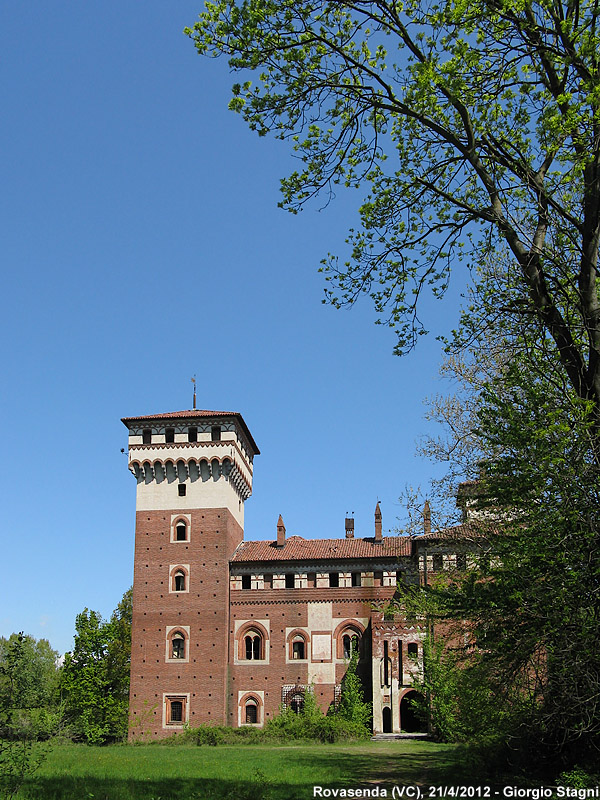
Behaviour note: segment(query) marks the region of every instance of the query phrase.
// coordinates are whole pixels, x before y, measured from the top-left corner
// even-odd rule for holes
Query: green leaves
[[[65,696],[67,716],[73,728],[75,736],[91,744],[99,744],[124,738],[127,733],[129,681],[129,669],[131,646],[131,620],[132,610],[130,589],[126,593],[109,621],[104,621],[100,615],[87,609],[77,616],[74,650],[66,655],[62,678],[62,688]]]
[[[345,255],[325,258],[322,268],[328,281],[327,301],[336,306],[349,305],[369,294],[380,321],[396,329],[398,353],[411,349],[424,329],[417,312],[424,289],[442,297],[451,274],[465,258],[475,264],[494,247],[509,254],[522,278],[518,290],[522,315],[534,316],[556,344],[565,373],[577,394],[600,405],[600,309],[596,284],[600,215],[600,104],[598,10],[592,1],[561,6],[533,0],[418,2],[310,2],[255,0],[208,3],[195,26],[186,30],[201,55],[226,56],[233,71],[258,76],[258,82],[235,82],[230,106],[261,136],[271,133],[290,142],[303,166],[282,180],[282,206],[293,212],[323,192],[327,203],[338,185],[363,190],[359,227],[349,232]],[[595,290],[579,294],[582,283]]]

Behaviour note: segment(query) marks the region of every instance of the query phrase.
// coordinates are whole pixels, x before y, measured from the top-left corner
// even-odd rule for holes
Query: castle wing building
[[[354,519],[348,518],[341,538],[311,539],[287,535],[280,515],[271,541],[244,541],[244,505],[252,492],[253,460],[260,452],[240,413],[194,409],[122,419],[129,432],[129,467],[137,481],[130,705],[130,737],[165,737],[187,725],[211,724],[261,727],[283,707],[299,711],[310,691],[324,710],[338,701],[342,680],[355,651],[367,698],[373,701],[373,731],[392,732],[420,729],[410,701],[422,669],[423,626],[383,612],[401,583],[417,585],[437,571],[461,568],[467,556],[460,535],[432,534],[426,524],[423,537],[383,536],[381,511],[377,503],[372,537],[355,538]]]

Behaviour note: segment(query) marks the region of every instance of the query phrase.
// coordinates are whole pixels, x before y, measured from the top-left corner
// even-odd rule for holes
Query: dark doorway
[[[426,732],[426,723],[421,717],[415,706],[413,701],[421,701],[424,699],[422,695],[415,691],[411,691],[402,698],[400,705],[400,726],[402,731],[409,733]]]
[[[390,707],[384,707],[382,713],[383,733],[392,733],[392,713]]]

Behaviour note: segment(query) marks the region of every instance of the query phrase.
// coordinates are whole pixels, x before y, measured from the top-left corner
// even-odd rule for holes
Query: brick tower
[[[253,459],[259,451],[240,413],[194,410],[122,419],[129,432],[129,467],[137,481],[130,705],[130,737],[162,737],[189,723],[213,722],[225,725],[228,716],[229,562],[243,538],[244,503],[252,491]]]

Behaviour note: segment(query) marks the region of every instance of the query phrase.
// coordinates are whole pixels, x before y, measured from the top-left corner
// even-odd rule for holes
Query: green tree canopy
[[[66,655],[62,678],[62,688],[65,695],[67,718],[73,728],[75,736],[93,744],[124,738],[127,731],[130,656],[131,648],[131,588],[125,594],[109,621],[104,621],[97,612],[86,609],[77,616],[74,650]]]
[[[343,264],[329,256],[324,267],[331,285],[329,299],[334,305],[351,304],[363,293],[371,295],[381,319],[398,331],[398,353],[411,347],[423,329],[417,314],[419,298],[428,286],[439,296],[446,290],[452,270],[463,258],[477,263],[493,252],[508,253],[517,268],[517,292],[508,311],[538,321],[576,394],[600,410],[600,314],[597,269],[600,228],[599,7],[592,1],[442,0],[429,5],[418,0],[356,0],[352,2],[325,2],[318,0],[224,0],[206,3],[198,22],[186,30],[201,55],[225,55],[242,80],[234,85],[230,104],[260,136],[269,132],[291,141],[302,166],[282,181],[283,205],[294,212],[319,192],[331,198],[336,185],[360,188],[365,194],[360,210],[361,226],[349,233],[350,259]],[[503,311],[500,299],[493,313]]]
[[[12,695],[11,705],[22,710],[54,707],[58,702],[59,668],[58,663],[59,655],[44,638],[39,640],[27,635],[13,634],[7,639],[0,637],[0,691],[4,697],[7,692]],[[11,655],[16,649],[19,654],[18,669],[8,669]]]

